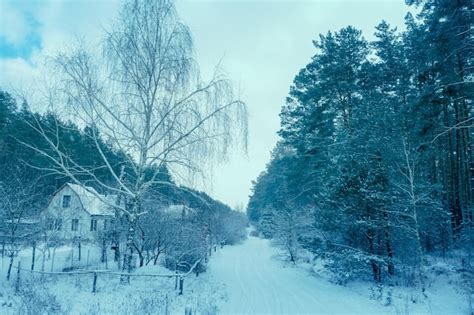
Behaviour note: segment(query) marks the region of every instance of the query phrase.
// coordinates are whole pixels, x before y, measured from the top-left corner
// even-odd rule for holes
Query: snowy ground
[[[184,314],[185,307],[193,308],[194,314],[212,315],[217,314],[432,314],[438,315],[459,314],[467,314],[467,306],[464,297],[454,289],[449,277],[435,277],[430,280],[431,286],[427,293],[428,299],[422,300],[419,293],[405,288],[394,288],[392,294],[392,305],[384,306],[385,298],[377,301],[370,298],[372,283],[353,283],[346,287],[335,285],[309,271],[304,264],[297,266],[284,262],[278,250],[271,246],[269,241],[250,236],[244,243],[234,246],[228,246],[212,255],[208,271],[198,276],[193,275],[185,280],[184,295],[179,297],[174,289],[174,279],[160,278],[132,278],[130,286],[120,286],[118,276],[100,275],[97,284],[98,293],[92,293],[92,276],[53,276],[43,280],[36,276],[27,273],[22,276],[22,299],[14,293],[12,286],[4,281],[6,272],[6,261],[1,269],[0,294],[0,314],[164,314],[167,310],[172,314]],[[54,269],[59,270],[70,265],[71,249],[58,249]],[[96,264],[100,251],[92,246],[84,246],[85,252],[90,252],[90,263],[95,268],[104,267]],[[147,266],[136,271],[147,273],[169,273],[164,268],[157,266]],[[28,266],[30,249],[21,252],[22,265]],[[414,296],[418,303],[411,302]],[[47,263],[45,270],[50,269]],[[41,256],[37,258],[40,264]]]
[[[217,300],[222,300],[224,289],[208,280],[208,273],[200,274],[198,278],[193,274],[186,278],[184,284],[184,294],[180,297],[175,289],[175,278],[132,277],[129,285],[121,285],[118,275],[99,274],[97,281],[97,292],[92,294],[93,278],[92,274],[82,275],[47,275],[42,279],[40,274],[31,273],[27,271],[21,271],[20,294],[15,293],[14,288],[16,280],[16,269],[12,269],[12,276],[10,282],[6,282],[6,277],[9,259],[5,256],[0,267],[0,314],[125,314],[180,314],[184,314],[185,307],[189,307],[202,314],[215,314]],[[56,249],[54,263],[52,269],[52,255],[45,255],[45,271],[61,271],[65,268],[88,269],[103,270],[107,268],[112,271],[116,269],[111,250],[109,254],[108,265],[100,263],[101,249],[93,244],[82,244],[82,259],[78,263],[77,246],[72,249],[66,246]],[[13,265],[17,267],[17,261],[21,261],[22,268],[31,268],[31,247],[21,251]],[[170,271],[160,266],[149,265],[138,269],[136,273],[170,274]],[[43,259],[42,253],[37,251],[36,264],[35,270],[40,270]]]
[[[366,301],[364,297],[344,287],[334,285],[310,275],[303,271],[290,266],[284,267],[282,263],[274,258],[275,249],[269,245],[268,241],[253,237],[249,238],[243,245],[228,248],[211,262],[210,271],[213,276],[225,282],[227,287],[228,299],[222,306],[221,313],[230,314],[354,314],[387,314],[391,311],[374,302]]]
[[[226,300],[220,305],[221,314],[405,314],[456,315],[468,314],[465,296],[458,292],[447,278],[440,277],[435,279],[431,279],[431,286],[427,293],[429,299],[423,299],[418,291],[405,288],[394,288],[392,292],[392,305],[384,306],[385,300],[376,301],[371,299],[373,285],[369,283],[353,283],[346,287],[333,284],[303,268],[281,261],[279,252],[266,240],[250,236],[244,244],[226,248],[211,261],[210,274],[215,278],[225,283],[227,290]],[[414,298],[417,302],[413,303]]]

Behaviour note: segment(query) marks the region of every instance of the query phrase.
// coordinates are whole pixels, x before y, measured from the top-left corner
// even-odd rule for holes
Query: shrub
[[[255,237],[259,237],[260,234],[259,231],[255,230],[253,230],[250,232],[250,236]]]
[[[19,314],[35,315],[46,314],[51,314],[66,313],[61,310],[61,306],[54,296],[50,293],[31,281],[26,281],[22,286],[19,293],[20,299]]]

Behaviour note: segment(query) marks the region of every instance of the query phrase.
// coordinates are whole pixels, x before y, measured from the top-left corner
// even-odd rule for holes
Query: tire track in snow
[[[299,269],[290,267],[285,268],[281,262],[272,258],[277,252],[268,241],[253,237],[249,237],[243,244],[225,247],[222,251],[211,260],[209,271],[213,274],[214,278],[225,284],[228,298],[221,309],[221,314],[324,314],[390,314],[391,310],[361,296],[347,288],[331,284],[322,279],[314,277]]]

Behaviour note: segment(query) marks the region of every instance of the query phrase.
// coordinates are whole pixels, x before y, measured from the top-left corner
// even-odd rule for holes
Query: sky
[[[204,78],[210,75],[218,63],[222,66],[240,94],[240,98],[247,104],[249,115],[249,128],[248,151],[233,150],[229,160],[215,166],[200,189],[233,207],[240,206],[245,208],[251,191],[252,182],[265,167],[270,158],[270,152],[278,140],[279,114],[295,75],[309,62],[316,51],[312,43],[319,35],[351,25],[361,29],[367,39],[373,38],[374,28],[382,19],[401,29],[408,9],[403,0],[310,0],[304,1],[258,0],[178,0],[176,4],[180,17],[189,27],[193,36],[196,57]],[[77,39],[94,42],[99,40],[103,31],[121,8],[121,0],[0,0],[0,88],[14,92],[35,91],[38,82],[44,73],[44,58],[65,49]]]

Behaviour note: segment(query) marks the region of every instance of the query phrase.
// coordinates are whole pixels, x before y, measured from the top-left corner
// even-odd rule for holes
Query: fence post
[[[51,265],[50,270],[52,273],[54,269],[54,265],[55,257],[56,247],[53,247],[53,251],[51,259]],[[43,257],[43,262],[42,271],[44,271],[44,259]],[[43,256],[44,258],[44,255]]]
[[[93,275],[94,275],[93,280],[93,288],[92,292],[95,293],[96,293],[96,289],[97,277],[97,272],[94,272]]]
[[[20,274],[21,262],[19,259],[18,263],[17,272],[17,277],[16,281],[15,290],[17,292],[19,291],[20,283]]]
[[[81,253],[82,255],[81,240],[79,236],[78,247],[78,261],[81,261],[81,255],[82,257]]]
[[[35,267],[36,251],[36,243],[37,242],[33,241],[32,256],[31,267],[31,271],[33,271]]]
[[[183,294],[183,290],[184,278],[181,276],[180,275],[179,282],[179,293],[177,294],[181,295]]]
[[[176,269],[175,274],[176,272],[175,281],[175,290],[179,289],[178,288],[178,272]]]

